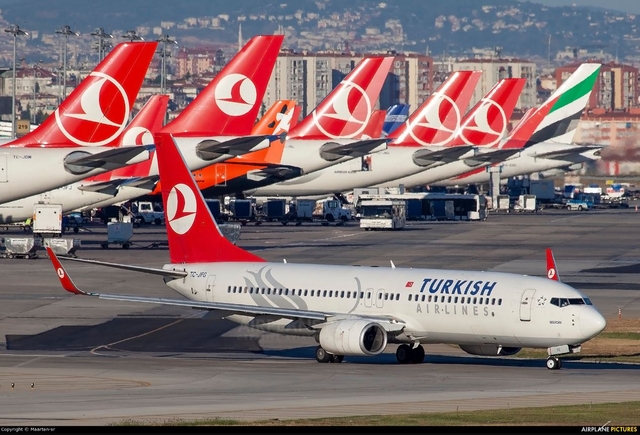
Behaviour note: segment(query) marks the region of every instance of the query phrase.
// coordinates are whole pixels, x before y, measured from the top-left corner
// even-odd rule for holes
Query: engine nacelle
[[[365,320],[344,320],[331,323],[322,328],[319,335],[319,343],[322,348],[329,353],[336,355],[367,356],[373,356],[382,353],[386,347],[388,340],[387,334],[383,327],[377,323],[372,322]]]
[[[521,349],[516,347],[503,347],[496,345],[460,345],[459,347],[464,351],[469,354],[473,355],[490,356],[509,356],[517,354]]]

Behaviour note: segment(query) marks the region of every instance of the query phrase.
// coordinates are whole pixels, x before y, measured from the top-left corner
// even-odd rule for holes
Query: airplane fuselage
[[[560,168],[569,167],[573,165],[597,160],[600,158],[597,154],[599,150],[588,151],[561,158],[546,158],[538,156],[545,153],[567,150],[578,147],[576,145],[547,143],[539,143],[530,147],[494,166],[501,166],[500,176],[502,179]],[[488,183],[490,179],[490,173],[485,170],[478,170],[464,176],[452,176],[431,183],[436,185],[447,186],[467,184],[477,184]]]
[[[183,279],[165,279],[168,286],[190,300],[317,311],[341,316],[388,316],[399,319],[405,324],[403,331],[389,341],[403,342],[440,343],[546,348],[553,346],[580,344],[596,335],[604,328],[604,320],[600,314],[580,292],[564,284],[544,278],[489,272],[315,265],[284,263],[216,263],[212,264],[165,265],[163,269],[184,270],[189,274]],[[230,320],[262,330],[284,334],[313,336],[317,332],[311,325],[272,316],[229,315]],[[576,303],[562,307],[551,304],[556,299],[572,300]]]

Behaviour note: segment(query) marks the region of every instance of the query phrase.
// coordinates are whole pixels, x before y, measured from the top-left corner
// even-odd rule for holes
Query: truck
[[[33,218],[31,223],[32,227],[32,232],[35,234],[60,235],[62,232],[62,220],[63,216],[61,204],[34,204]]]
[[[545,179],[541,180],[530,180],[529,189],[529,195],[535,195],[537,201],[541,203],[549,203],[553,202],[556,198],[556,193],[555,189],[554,180],[550,179]]]
[[[406,221],[406,201],[402,200],[380,200],[372,199],[361,201],[359,209],[360,213],[360,228],[364,228],[366,231],[384,229],[399,230],[405,227]]]
[[[335,222],[343,223],[353,219],[351,209],[344,207],[340,201],[335,199],[324,199],[316,202],[316,206],[313,214],[314,218],[324,220],[328,223]]]
[[[165,219],[164,212],[160,204],[149,202],[151,201],[141,201],[132,203],[131,210],[131,214],[134,222],[139,225],[144,224],[152,224],[160,225],[164,224]]]

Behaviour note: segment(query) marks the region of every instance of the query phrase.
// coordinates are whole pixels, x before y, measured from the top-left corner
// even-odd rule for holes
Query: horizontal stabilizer
[[[286,181],[303,175],[303,170],[299,167],[283,165],[271,165],[262,169],[248,172],[247,175],[247,179],[255,181],[260,181],[269,178],[275,179],[279,181]]]
[[[522,150],[519,149],[502,149],[500,150],[485,152],[478,153],[472,157],[464,159],[464,163],[471,167],[474,167],[485,164],[501,163],[510,157],[517,154]]]
[[[65,260],[75,261],[109,267],[150,274],[158,275],[169,278],[180,279],[187,276],[187,272],[144,267],[140,266],[135,266],[123,264],[104,262],[99,261],[69,257],[64,257]]]
[[[587,146],[576,146],[572,148],[563,149],[563,150],[552,151],[535,155],[536,158],[556,159],[561,160],[569,160],[572,158],[577,157],[581,154],[586,152],[595,151],[594,155],[598,156],[600,151],[604,146],[591,145]]]
[[[159,180],[159,176],[155,175],[154,176],[130,178],[130,179],[121,180],[121,186],[133,187],[137,188],[144,189],[151,191],[155,188]]]
[[[424,167],[433,166],[437,164],[444,164],[457,161],[463,155],[473,149],[473,146],[457,146],[455,147],[450,147],[441,149],[436,151],[432,151],[427,148],[421,148],[414,153],[412,157],[414,163],[419,166]]]
[[[366,156],[366,155],[387,149],[387,139],[372,139],[370,140],[362,140],[347,144],[341,144],[333,142],[327,143],[321,147],[320,154],[323,159],[327,161],[333,161],[338,160],[344,157],[350,157],[354,158]]]
[[[239,156],[263,149],[268,148],[271,142],[278,139],[278,136],[269,136],[262,135],[258,136],[245,136],[232,139],[222,142],[212,139],[202,141],[196,147],[196,154],[202,159],[208,161],[217,159],[226,155],[231,156]]]
[[[122,184],[123,180],[121,179],[115,179],[117,180],[112,180],[87,184],[78,187],[79,190],[89,192],[94,192],[101,193],[109,195],[114,195],[118,192],[118,187]]]
[[[106,171],[113,170],[129,165],[142,162],[149,159],[151,150],[155,149],[155,145],[146,145],[142,146],[120,147],[111,149],[94,154],[84,151],[75,151],[69,154],[64,160],[65,169],[72,174],[79,175],[86,173],[98,168],[103,169]]]

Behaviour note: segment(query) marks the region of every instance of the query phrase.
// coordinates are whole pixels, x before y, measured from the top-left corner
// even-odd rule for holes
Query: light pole
[[[113,37],[112,35],[105,32],[103,28],[96,28],[95,31],[90,34],[92,36],[96,36],[98,39],[98,46],[99,61],[100,63],[103,59],[104,48],[104,39],[112,39]]]
[[[34,64],[33,67],[33,76],[34,80],[33,89],[33,104],[31,110],[31,111],[33,115],[33,119],[32,123],[36,125],[36,100],[37,78],[37,71],[38,67],[42,64],[43,60],[39,60],[38,64]]]
[[[64,100],[66,97],[66,72],[67,54],[67,50],[68,36],[72,35],[76,36],[80,36],[80,33],[71,30],[70,26],[66,25],[60,29],[55,31],[55,33],[64,35],[65,40],[64,41],[63,67],[63,91],[62,89],[63,94],[62,99]]]
[[[129,42],[138,41],[143,41],[144,39],[143,37],[139,36],[135,30],[128,30],[121,36],[125,39],[129,39],[131,41]]]
[[[18,25],[10,25],[8,29],[4,29],[5,32],[12,34],[14,39],[13,48],[13,65],[12,88],[12,138],[16,138],[16,116],[15,109],[16,103],[15,99],[16,95],[16,52],[17,36],[24,35],[29,35],[29,33],[21,29],[20,29]]]
[[[168,44],[176,44],[177,46],[177,41],[170,38],[167,33],[160,38],[155,41],[159,42],[163,44],[162,50],[160,53],[162,57],[161,74],[161,94],[165,94],[166,78],[166,57],[168,57],[166,46]]]

